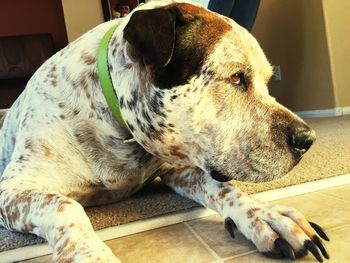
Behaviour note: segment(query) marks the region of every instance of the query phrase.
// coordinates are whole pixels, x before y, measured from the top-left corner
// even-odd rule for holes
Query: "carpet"
[[[245,183],[233,181],[231,183],[236,186],[240,187],[243,191],[250,193],[255,193],[316,180],[343,174],[350,172],[350,115],[338,117],[306,120],[310,126],[316,130],[317,136],[316,142],[300,163],[289,173],[281,179],[270,182],[258,184]],[[188,209],[199,206],[198,204],[192,201],[174,194],[170,189],[156,181],[149,185],[127,200],[112,204],[96,207],[86,208],[86,211],[96,231],[97,230],[127,223],[173,212]],[[24,246],[36,244],[45,242],[45,240],[34,235],[7,231],[3,228],[0,228],[0,252]]]

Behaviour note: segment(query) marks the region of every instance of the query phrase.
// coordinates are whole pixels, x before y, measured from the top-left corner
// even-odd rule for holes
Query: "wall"
[[[103,22],[103,15],[101,3],[101,0],[88,0],[90,1],[82,0],[62,0],[65,21],[67,29],[68,38],[69,42],[71,42],[95,26]]]
[[[253,29],[253,33],[259,41],[267,56],[272,64],[281,66],[282,76],[282,81],[270,81],[270,92],[280,102],[295,111],[322,109],[332,108],[336,106],[334,93],[325,25],[323,14],[322,1],[316,0],[262,0],[256,21]]]
[[[350,106],[350,79],[349,75],[350,71],[350,39],[349,35],[350,13],[350,0],[322,0],[323,4],[326,24],[326,30],[327,34],[332,68],[333,81],[334,85],[336,101],[336,105],[340,107],[346,107]]]
[[[37,0],[25,1],[1,0],[0,17],[0,36],[29,34],[42,33],[50,33],[53,37],[56,49],[58,50],[67,45],[67,38],[61,1],[57,0]]]

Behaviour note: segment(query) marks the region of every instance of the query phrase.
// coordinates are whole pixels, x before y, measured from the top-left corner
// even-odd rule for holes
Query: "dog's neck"
[[[164,92],[160,89],[154,86],[152,82],[152,75],[150,67],[135,60],[130,54],[132,48],[128,42],[123,38],[123,22],[117,29],[110,42],[110,46],[108,50],[108,61],[114,66],[110,66],[110,72],[114,88],[119,100],[120,109],[124,120],[132,134],[134,135],[137,142],[147,149],[151,142],[153,136],[159,136],[154,133],[153,127],[164,120],[165,115],[160,107],[162,104],[161,100]]]

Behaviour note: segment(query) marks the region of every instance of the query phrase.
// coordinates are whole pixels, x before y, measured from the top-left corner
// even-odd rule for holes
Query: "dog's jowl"
[[[167,1],[152,1],[137,8],[129,16],[101,24],[61,50],[43,64],[31,78],[25,90],[7,113],[0,135],[0,224],[9,229],[36,234],[47,239],[53,250],[54,260],[58,262],[118,262],[117,256],[97,237],[82,206],[102,204],[119,200],[132,194],[157,176],[178,193],[215,210],[224,218],[231,233],[233,225],[256,245],[257,249],[268,256],[294,258],[303,257],[309,250],[319,262],[328,255],[318,235],[327,239],[321,228],[314,223],[310,224],[302,214],[292,208],[268,204],[252,198],[229,183],[232,179],[250,182],[263,182],[282,177],[296,165],[315,140],[315,134],[304,122],[269,95],[267,85],[272,73],[271,67],[259,45],[251,35],[233,21],[189,2]],[[105,39],[105,57],[97,56]]]

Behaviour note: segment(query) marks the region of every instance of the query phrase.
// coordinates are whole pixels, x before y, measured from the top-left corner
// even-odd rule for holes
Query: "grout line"
[[[125,224],[116,226],[110,227],[96,231],[97,235],[104,241],[122,237],[155,229],[188,221],[205,217],[216,214],[216,212],[210,209],[202,207],[198,207],[188,210],[184,210],[172,213],[165,215],[161,215],[156,217],[140,220]]]
[[[184,222],[184,224],[192,233],[197,239],[207,250],[213,257],[217,260],[223,261],[223,259],[218,255],[217,254],[197,233],[187,222]]]
[[[348,224],[346,224],[339,226],[327,229],[327,232],[331,232],[336,231],[340,229],[350,227],[350,226],[349,222]]]
[[[229,257],[222,259],[226,261],[227,260],[233,259],[245,256],[257,253],[259,252],[257,250],[254,250],[246,252],[240,254]]]

